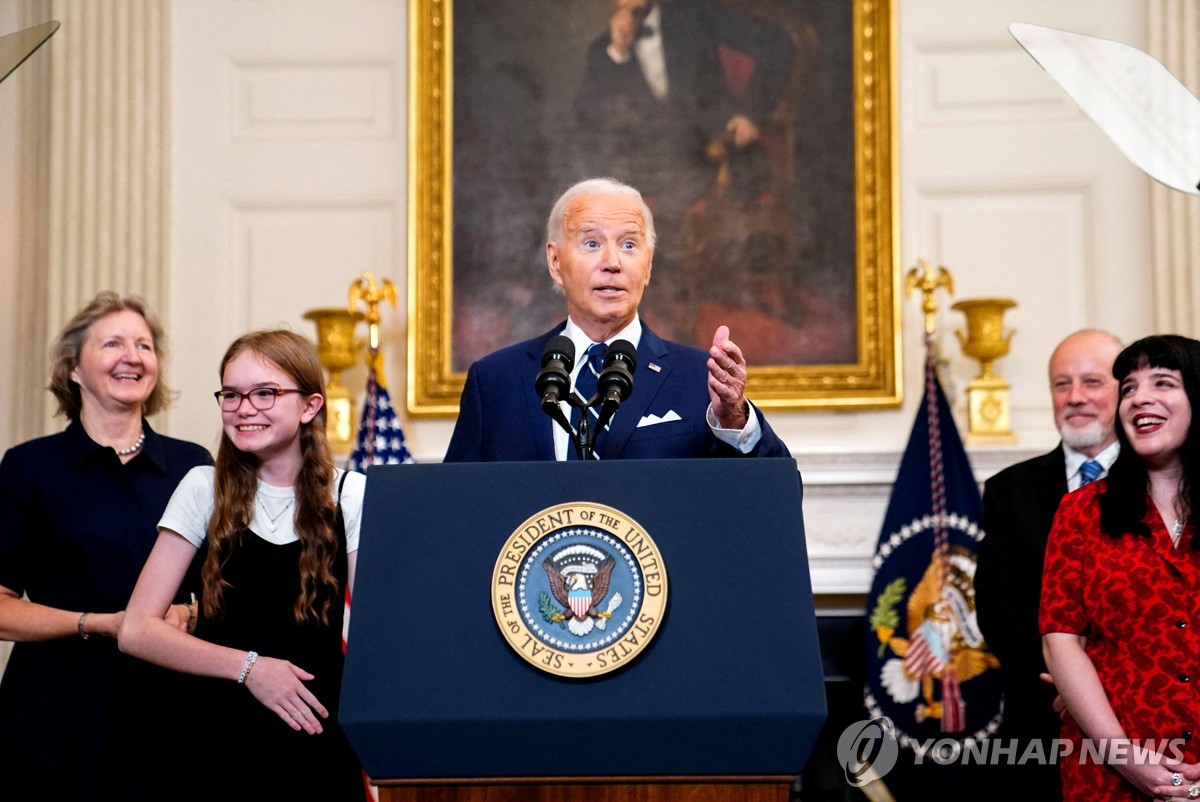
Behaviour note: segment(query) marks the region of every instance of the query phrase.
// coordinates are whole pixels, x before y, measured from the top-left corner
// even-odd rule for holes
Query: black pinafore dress
[[[348,565],[339,487],[336,527],[339,545],[333,573],[339,585],[328,625],[311,619],[297,623],[292,606],[300,591],[299,568],[300,542],[274,545],[246,529],[221,572],[230,585],[223,597],[224,613],[218,620],[199,617],[195,635],[211,642],[288,661],[316,676],[304,684],[329,711],[329,717],[322,720],[323,732],[315,736],[293,730],[242,686],[231,680],[204,679],[198,696],[203,706],[197,710],[202,738],[194,753],[199,757],[195,798],[213,799],[212,793],[263,794],[262,799],[313,800],[360,802],[365,798],[361,767],[336,719],[344,664],[342,634]]]

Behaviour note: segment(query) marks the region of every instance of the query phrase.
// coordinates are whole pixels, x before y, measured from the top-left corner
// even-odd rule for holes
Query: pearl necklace
[[[129,448],[116,450],[116,454],[122,457],[129,456],[138,452],[144,444],[145,440],[145,432],[144,428],[140,433],[139,437],[135,443]]]
[[[277,525],[276,523],[293,504],[294,498],[288,500],[278,513],[273,516],[271,515],[261,497],[256,495],[256,499],[265,516],[268,518],[268,524],[271,532],[277,532]]]

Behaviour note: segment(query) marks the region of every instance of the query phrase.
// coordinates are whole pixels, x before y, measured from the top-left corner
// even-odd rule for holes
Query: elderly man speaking
[[[546,254],[550,277],[566,297],[568,320],[542,336],[495,352],[471,365],[461,399],[460,414],[445,458],[446,462],[560,460],[577,458],[568,433],[543,412],[543,398],[534,387],[548,342],[559,334],[570,339],[579,357],[570,376],[573,389],[584,375],[583,397],[590,396],[598,370],[596,355],[615,341],[625,341],[637,349],[632,392],[613,417],[593,432],[596,459],[679,458],[710,456],[790,457],[788,449],[745,396],[746,360],[724,325],[718,328],[708,352],[663,340],[640,321],[638,307],[651,276],[656,234],[652,214],[636,189],[611,179],[596,177],[571,186],[556,202],[548,220]]]

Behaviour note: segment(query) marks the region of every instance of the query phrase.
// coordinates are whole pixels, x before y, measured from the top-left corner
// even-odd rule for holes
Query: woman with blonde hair
[[[200,799],[235,788],[244,795],[294,800],[363,798],[362,772],[336,720],[343,661],[341,642],[345,592],[353,583],[365,476],[336,470],[326,439],[322,369],[313,343],[296,333],[278,330],[244,334],[229,347],[220,365],[221,387],[215,394],[224,425],[215,468],[195,468],[180,484],[160,522],[158,540],[136,587],[120,631],[121,650],[166,667],[206,677],[196,718],[196,741],[209,747],[225,744],[219,759],[206,762],[203,771],[187,771],[188,791]],[[194,636],[162,624],[162,616],[197,553],[202,561],[203,600]]]
[[[149,773],[122,773],[117,756],[131,741],[165,725],[159,701],[177,681],[170,674],[120,655],[115,637],[136,578],[155,541],[157,522],[178,482],[195,466],[212,464],[204,447],[156,434],[146,419],[166,406],[170,394],[159,372],[165,345],[162,326],[143,300],[103,291],[73,317],[54,341],[50,388],[68,425],[64,431],[14,446],[0,462],[0,637],[16,642],[0,686],[0,754],[4,765],[3,782],[11,788],[37,789],[40,799],[98,800],[151,798],[162,791]],[[187,607],[167,605],[160,612],[174,628],[188,625]]]

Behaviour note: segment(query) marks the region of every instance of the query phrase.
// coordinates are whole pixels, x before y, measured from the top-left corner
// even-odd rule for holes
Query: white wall
[[[174,180],[171,303],[167,315],[175,343],[174,375],[182,396],[169,414],[172,433],[213,446],[219,420],[211,398],[219,359],[230,340],[248,329],[283,323],[311,336],[316,331],[301,315],[310,308],[345,305],[349,283],[367,268],[403,286],[405,243],[405,4],[374,0],[274,2],[179,0],[173,4]],[[400,353],[403,319],[388,320],[389,349]],[[362,372],[346,376],[349,385],[362,387]],[[393,383],[403,374],[393,367]]]
[[[1023,436],[1023,444],[1049,444],[1055,440],[1045,386],[1045,362],[1052,344],[1071,330],[1085,326],[1103,326],[1128,339],[1152,330],[1149,273],[1149,179],[1136,170],[1006,33],[1010,21],[1033,22],[1143,46],[1146,36],[1144,5],[1137,1],[961,4],[937,1],[921,3],[919,13],[906,3],[901,18],[901,69],[902,225],[905,265],[922,256],[955,270],[959,297],[1007,296],[1018,302],[1005,321],[1017,331],[1010,356],[997,362],[998,371],[1013,383],[1014,426]],[[973,366],[951,345],[957,385],[970,380]],[[951,312],[947,322],[957,327],[963,318]]]

